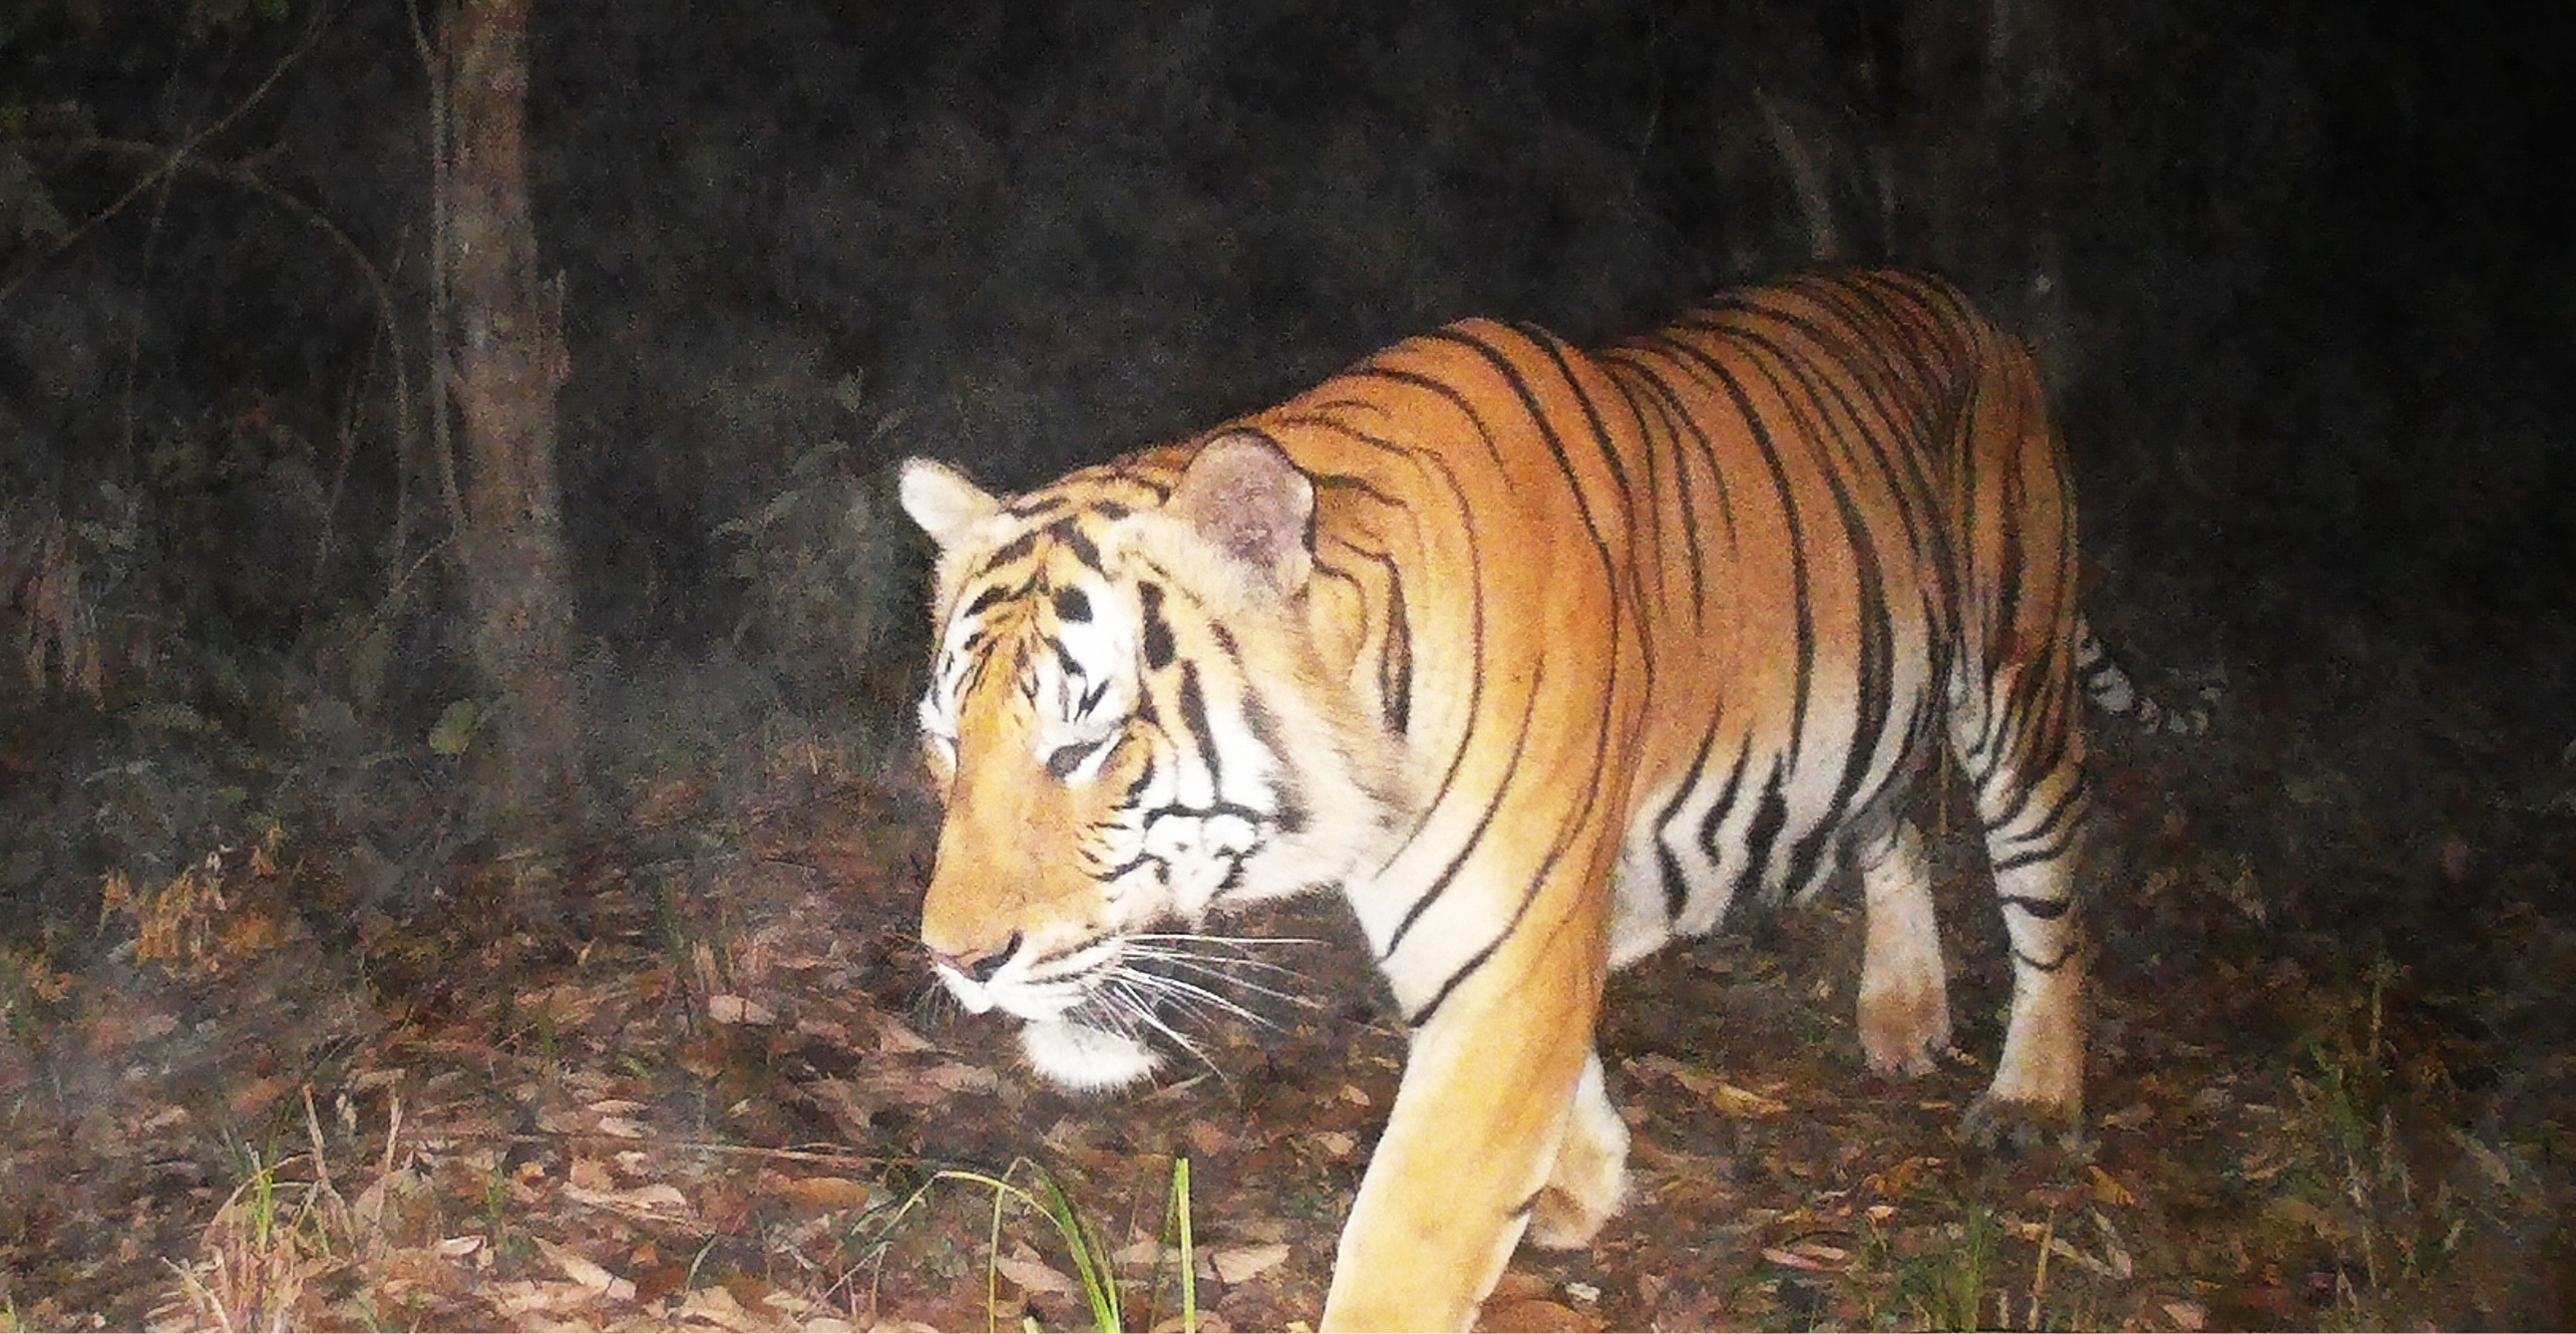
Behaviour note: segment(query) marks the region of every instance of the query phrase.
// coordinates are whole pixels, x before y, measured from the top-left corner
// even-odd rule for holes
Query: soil
[[[1093,1328],[1107,1323],[1084,1279],[1106,1274],[1127,1328],[1300,1328],[1320,1311],[1338,1230],[1396,1086],[1404,1044],[1335,904],[1299,904],[1247,925],[1289,938],[1261,955],[1308,976],[1313,1006],[1262,1005],[1268,1024],[1215,1023],[1150,1092],[1081,1100],[1036,1084],[1001,1026],[943,1002],[910,936],[934,816],[904,784],[807,775],[721,811],[682,775],[637,793],[630,825],[553,867],[580,910],[556,932],[494,929],[521,863],[497,857],[438,892],[439,910],[409,922],[337,914],[340,856],[284,833],[200,862],[195,883],[126,890],[101,918],[113,948],[75,972],[21,949],[0,978],[0,1328]],[[2405,952],[2401,935],[2336,922],[2260,872],[2243,830],[2297,815],[2299,792],[2250,777],[2266,742],[2248,734],[2113,742],[2101,766],[2108,813],[2094,895],[2093,1051],[2084,1128],[1990,1153],[1961,1138],[1960,1114],[1985,1083],[2008,985],[1993,908],[1953,839],[1942,891],[1959,1049],[1931,1076],[1898,1082],[1865,1074],[1852,1016],[1860,931],[1849,892],[1670,949],[1614,980],[1601,1043],[1613,1093],[1635,1130],[1631,1203],[1584,1251],[1522,1251],[1483,1316],[1484,1329],[2569,1327],[2576,1319],[2570,1154],[2576,1083],[2563,1001],[2576,977],[2565,843],[2466,827],[2430,848],[2423,878],[2481,896],[2476,945]]]

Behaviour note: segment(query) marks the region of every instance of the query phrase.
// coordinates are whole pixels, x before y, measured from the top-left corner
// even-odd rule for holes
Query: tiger
[[[1335,890],[1352,912],[1410,1039],[1397,1094],[1339,1236],[1323,1329],[1466,1329],[1520,1242],[1581,1247],[1623,1204],[1629,1129],[1611,1102],[1594,1036],[1607,976],[1675,938],[1712,932],[1737,901],[1803,901],[1834,877],[1856,878],[1865,908],[1857,1036],[1873,1071],[1919,1076],[1952,1044],[1926,841],[1906,798],[1943,759],[1965,778],[2009,944],[2012,990],[2002,1049],[1969,1128],[2073,1125],[2082,1112],[2085,950],[2072,882],[2090,806],[2080,692],[2110,678],[2077,606],[2076,517],[2068,470],[2029,351],[1940,278],[1880,269],[1809,273],[1712,299],[1651,333],[1587,351],[1535,325],[1473,318],[1395,344],[1282,404],[1006,497],[929,458],[900,465],[899,503],[935,546],[932,659],[918,726],[942,814],[919,929],[931,969],[967,1012],[1011,1015],[1032,1069],[1068,1089],[1109,1090],[1151,1075],[1168,1004],[1202,997],[1188,946],[1214,913],[1257,900]]]

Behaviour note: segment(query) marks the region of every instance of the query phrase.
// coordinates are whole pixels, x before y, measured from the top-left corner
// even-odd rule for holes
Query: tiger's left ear
[[[1228,555],[1270,589],[1285,596],[1302,588],[1311,571],[1310,539],[1315,499],[1311,482],[1269,437],[1254,431],[1233,431],[1207,442],[1188,467],[1166,505],[1166,511],[1187,523],[1201,538]]]
[[[900,502],[908,515],[945,552],[971,537],[973,530],[1002,511],[1000,502],[957,471],[929,458],[913,458],[902,464],[899,485]]]

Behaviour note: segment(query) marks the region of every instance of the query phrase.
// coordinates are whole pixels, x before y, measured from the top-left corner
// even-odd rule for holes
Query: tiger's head
[[[1335,705],[1347,664],[1333,663],[1310,596],[1313,485],[1267,437],[1240,431],[1211,440],[1172,473],[1141,466],[1089,470],[1019,497],[997,498],[940,463],[913,459],[901,472],[901,504],[940,548],[934,611],[939,636],[919,719],[927,762],[946,811],[920,930],[938,976],[970,1013],[998,1009],[1023,1020],[1022,1047],[1039,1073],[1068,1088],[1109,1088],[1140,1080],[1159,1064],[1145,1032],[1174,1033],[1163,1012],[1222,1002],[1206,985],[1225,961],[1190,945],[1212,908],[1339,883],[1381,848],[1389,821],[1389,745]]]

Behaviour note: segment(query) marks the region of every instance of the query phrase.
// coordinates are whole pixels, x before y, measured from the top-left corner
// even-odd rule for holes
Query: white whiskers
[[[1320,944],[1310,939],[1154,933],[1125,937],[1081,1008],[1081,1021],[1135,1036],[1148,1029],[1163,1036],[1202,1065],[1222,1076],[1200,1042],[1180,1026],[1202,1027],[1213,1018],[1230,1018],[1276,1032],[1281,1023],[1252,1005],[1267,1001],[1313,1009],[1321,1003],[1296,987],[1306,977],[1298,970],[1256,955],[1254,951],[1271,947]]]

